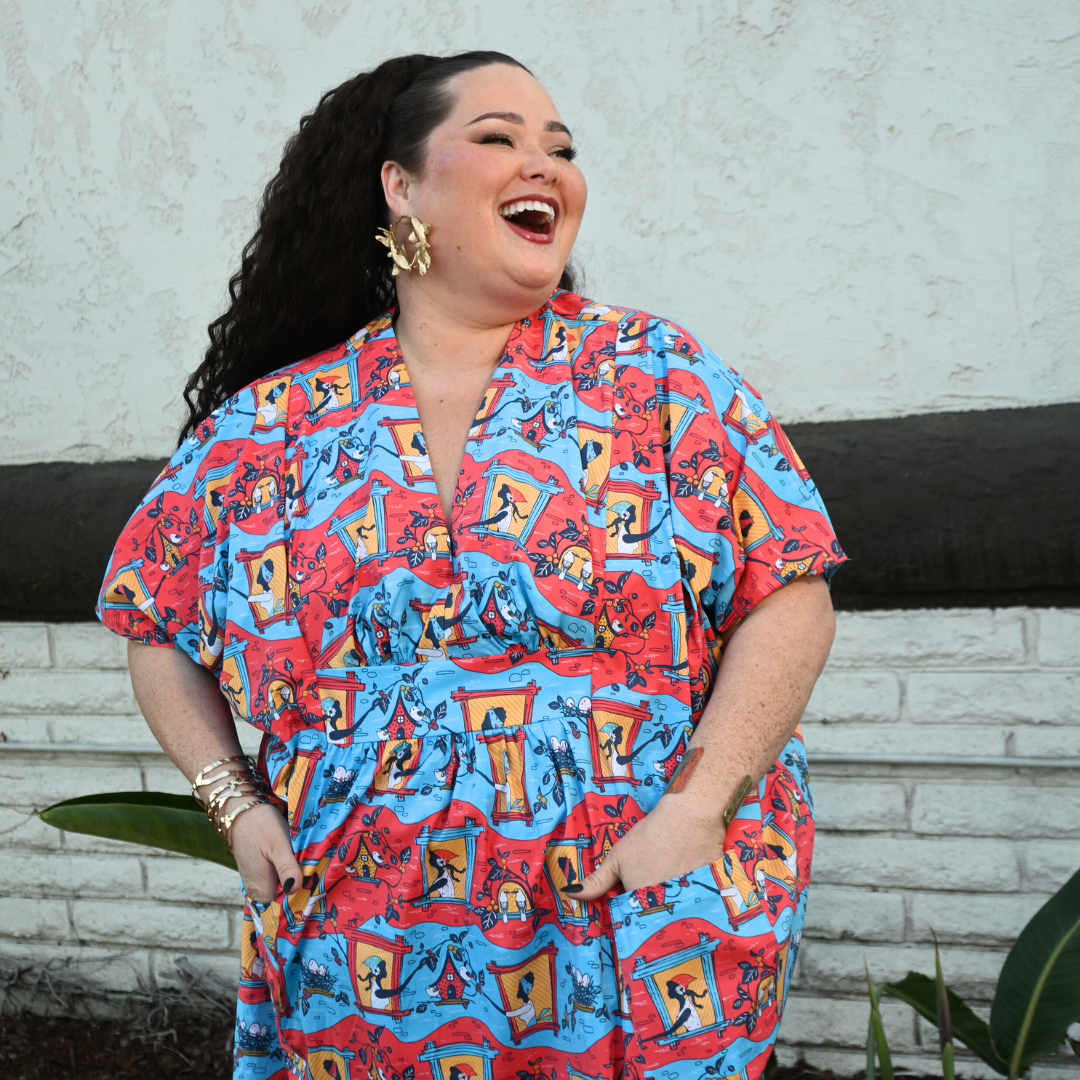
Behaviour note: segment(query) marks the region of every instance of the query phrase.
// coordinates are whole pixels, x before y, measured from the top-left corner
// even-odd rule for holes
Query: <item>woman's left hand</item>
[[[829,652],[834,630],[831,602],[824,579],[803,577],[768,595],[729,634],[713,689],[692,741],[704,753],[680,792],[664,794],[652,810],[613,847],[601,865],[585,879],[582,891],[568,894],[583,900],[594,900],[619,887],[628,892],[681,876],[722,858],[725,838],[724,813],[743,776],[763,777],[794,731]]]
[[[643,818],[613,847],[600,866],[584,880],[582,891],[568,894],[579,900],[596,900],[612,891],[631,891],[673,879],[718,860],[723,856],[725,832],[721,810],[716,810],[714,816],[693,811],[694,801],[684,792],[662,797],[652,811]]]

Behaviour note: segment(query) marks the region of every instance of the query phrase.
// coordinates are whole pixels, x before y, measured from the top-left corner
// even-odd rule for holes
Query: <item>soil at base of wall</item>
[[[197,1023],[175,1024],[170,1031],[148,1035],[126,1023],[24,1016],[17,1018],[0,1018],[0,1077],[7,1080],[144,1080],[148,1077],[165,1077],[169,1080],[229,1080],[232,1075],[232,1023]],[[770,1080],[840,1080],[833,1073],[802,1065],[778,1069]],[[897,1072],[907,1080],[935,1080],[931,1077],[917,1077]],[[864,1077],[860,1072],[853,1080]]]
[[[119,1022],[27,1016],[0,1019],[0,1077],[7,1080],[145,1080],[149,1077],[164,1077],[170,1080],[229,1080],[232,1076],[232,1023],[189,1022],[172,1025],[171,1031],[146,1034],[136,1026]]]

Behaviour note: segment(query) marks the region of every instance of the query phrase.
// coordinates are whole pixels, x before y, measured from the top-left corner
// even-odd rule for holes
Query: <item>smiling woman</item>
[[[570,134],[541,83],[509,56],[472,54],[394,59],[328,93],[287,146],[203,363],[187,384],[190,417],[179,448],[118,540],[98,602],[104,624],[128,638],[133,685],[148,723],[231,846],[246,892],[235,1061],[237,1079],[410,1078],[421,1060],[436,1077],[628,1077],[762,1076],[780,1021],[805,915],[814,826],[799,719],[831,645],[833,622],[826,581],[845,558],[805,467],[751,386],[687,331],[669,321],[576,296],[566,267],[587,201]],[[240,757],[231,712],[264,731],[257,764]]]

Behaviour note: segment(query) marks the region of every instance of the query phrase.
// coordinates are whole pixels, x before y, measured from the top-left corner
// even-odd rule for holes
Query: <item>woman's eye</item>
[[[482,138],[482,144],[490,144],[497,143],[513,147],[513,141],[509,136],[502,134],[492,134]]]
[[[577,155],[577,151],[572,147],[567,147],[554,152],[554,156],[560,157],[567,161],[573,161]]]

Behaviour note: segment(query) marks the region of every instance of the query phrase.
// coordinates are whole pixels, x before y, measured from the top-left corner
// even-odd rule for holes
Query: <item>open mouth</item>
[[[529,239],[537,240],[542,242],[550,239],[553,234],[556,215],[555,207],[546,201],[532,200],[519,200],[505,205],[499,208],[499,213],[515,231]]]

